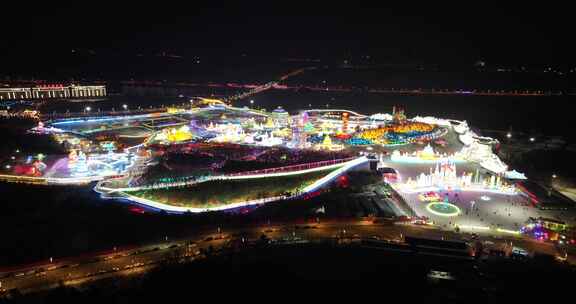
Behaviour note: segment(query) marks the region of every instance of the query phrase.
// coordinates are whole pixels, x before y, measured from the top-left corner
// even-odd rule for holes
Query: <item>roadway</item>
[[[65,259],[46,264],[23,268],[0,274],[1,287],[7,290],[16,288],[24,293],[53,288],[62,285],[78,285],[101,279],[113,277],[119,278],[144,273],[168,261],[190,261],[203,257],[203,252],[209,248],[219,249],[230,245],[234,241],[243,243],[256,240],[263,234],[274,240],[293,239],[318,240],[340,238],[356,239],[365,238],[376,238],[393,242],[402,242],[405,236],[409,236],[453,240],[469,240],[470,235],[441,230],[433,227],[389,222],[375,223],[370,220],[352,220],[354,221],[318,222],[306,224],[283,223],[268,225],[222,229],[210,229],[189,238],[165,241],[128,250],[113,252],[104,255]],[[497,236],[479,236],[483,240],[489,240],[496,246],[505,247],[511,244],[529,251],[556,255],[557,251],[552,244],[517,237]],[[574,263],[573,257],[569,255],[569,261]]]

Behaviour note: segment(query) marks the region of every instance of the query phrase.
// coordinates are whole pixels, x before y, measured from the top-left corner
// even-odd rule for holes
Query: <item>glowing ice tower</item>
[[[69,166],[72,176],[85,176],[87,175],[89,171],[88,164],[88,157],[81,151],[78,152],[77,157],[73,157],[76,153],[75,152],[74,150],[69,157]]]
[[[293,148],[306,148],[310,146],[307,143],[307,133],[305,129],[305,125],[309,124],[307,112],[304,112],[296,118],[296,123],[293,124],[292,129],[292,139],[290,143],[288,143],[288,147]]]

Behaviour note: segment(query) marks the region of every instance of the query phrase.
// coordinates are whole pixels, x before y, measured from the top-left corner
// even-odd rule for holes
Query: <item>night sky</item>
[[[333,2],[328,5],[306,6],[293,2],[282,2],[273,7],[271,2],[257,6],[220,6],[191,2],[185,6],[139,3],[129,7],[99,3],[81,3],[68,7],[60,7],[56,4],[15,6],[2,10],[14,12],[0,17],[0,26],[3,30],[3,38],[0,47],[0,63],[9,69],[27,64],[31,59],[38,60],[60,59],[74,50],[100,56],[168,53],[183,56],[235,56],[241,54],[252,56],[315,58],[321,59],[369,56],[378,62],[469,63],[479,60],[509,64],[573,64],[574,47],[571,40],[570,9],[559,7],[548,9],[541,7],[488,7],[461,2],[456,5],[435,5],[394,8],[371,4],[361,5],[347,3],[339,6]]]

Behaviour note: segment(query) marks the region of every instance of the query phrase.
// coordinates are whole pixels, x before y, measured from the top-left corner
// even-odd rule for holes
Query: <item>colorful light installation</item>
[[[428,211],[433,214],[440,216],[447,217],[451,217],[458,216],[461,212],[460,208],[457,206],[453,204],[444,202],[432,202],[426,205],[427,212]]]

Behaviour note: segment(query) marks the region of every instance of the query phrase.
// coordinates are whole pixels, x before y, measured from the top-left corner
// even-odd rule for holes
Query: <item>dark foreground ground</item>
[[[32,263],[45,262],[51,257],[55,259],[83,255],[89,255],[119,247],[135,246],[159,242],[167,237],[171,239],[194,236],[200,231],[207,229],[215,230],[219,227],[226,229],[237,226],[271,223],[296,223],[314,220],[318,217],[323,220],[330,218],[350,218],[369,215],[364,202],[349,199],[349,192],[359,191],[353,181],[364,182],[363,178],[351,177],[349,188],[334,188],[331,192],[320,195],[311,199],[270,203],[248,213],[246,209],[233,212],[214,212],[198,214],[168,215],[164,213],[145,209],[142,213],[133,211],[134,205],[124,201],[102,199],[92,189],[93,185],[80,187],[64,187],[34,186],[23,184],[0,183],[1,202],[0,209],[0,230],[2,234],[0,245],[0,270],[7,267]],[[317,215],[316,210],[324,206],[326,213]],[[383,211],[381,216],[392,216]]]
[[[355,247],[335,247],[325,244],[304,245],[300,244],[248,249],[219,255],[185,265],[166,265],[142,278],[137,278],[103,281],[85,288],[60,288],[48,293],[15,297],[7,303],[139,303],[216,301],[231,300],[235,302],[259,302],[296,301],[300,302],[327,301],[334,298],[354,302],[369,300],[385,302],[394,300],[409,303],[421,302],[432,303],[502,303],[527,300],[531,303],[540,299],[550,301],[571,294],[569,287],[575,276],[574,270],[553,261],[538,259],[527,261],[499,260],[477,261],[437,256],[428,256]],[[454,280],[436,280],[429,277],[431,270],[448,272]]]

